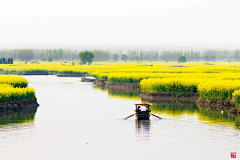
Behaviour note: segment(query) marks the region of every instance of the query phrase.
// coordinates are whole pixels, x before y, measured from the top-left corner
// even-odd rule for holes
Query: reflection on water
[[[107,88],[99,85],[94,85],[93,88],[96,89],[100,89],[102,91],[107,91]]]
[[[221,110],[211,109],[211,110],[198,106],[195,102],[185,101],[177,101],[165,100],[167,101],[162,101],[162,103],[153,103],[153,105],[151,108],[153,113],[157,113],[161,115],[165,114],[166,115],[174,117],[177,117],[185,115],[191,116],[196,115],[200,121],[205,122],[210,122],[212,123],[226,125],[231,126],[235,128],[240,128],[240,116],[238,115],[234,115],[228,112],[221,113]],[[139,92],[122,91],[120,90],[107,89],[104,87],[93,86],[97,89],[100,89],[108,92],[108,95],[112,97],[125,98],[130,99],[141,100],[141,97],[139,96]]]
[[[153,103],[153,106],[151,106],[152,111],[155,113],[166,114],[174,116],[177,115],[183,115],[187,114],[188,115],[192,115],[197,112],[199,111],[199,107],[194,103],[183,103],[179,102],[177,103],[167,100],[165,101],[162,102],[164,103]]]
[[[214,122],[219,124],[223,124],[235,126],[236,128],[240,128],[240,119],[239,115],[235,115],[228,112],[224,112],[223,115],[220,110],[218,110],[214,109],[210,110],[203,108],[198,107],[200,108],[198,114],[197,113],[199,120],[206,121]]]
[[[110,89],[108,89],[108,95],[111,97],[122,98],[133,99],[137,100],[141,100],[141,97],[138,95],[141,93],[137,92],[133,92],[127,91],[125,92],[121,91],[117,91]]]
[[[0,128],[4,128],[15,127],[17,126],[18,127],[29,125],[34,123],[35,114],[37,110],[38,109],[32,109],[30,110],[20,111],[16,112],[6,113],[0,113]]]
[[[141,97],[139,96],[140,92],[134,91],[124,91],[120,90],[108,89],[105,87],[99,86],[95,86],[92,88],[103,90],[101,91],[106,91],[108,92],[108,96],[113,97],[120,98],[133,99],[137,100],[141,100]]]
[[[150,120],[135,120],[135,124],[136,132],[137,137],[142,140],[145,140],[149,138],[149,134],[151,122]]]
[[[35,88],[38,101],[41,105],[36,112],[28,113],[24,114],[19,112],[12,115],[5,116],[0,120],[5,123],[1,125],[0,132],[0,149],[1,159],[13,160],[18,159],[30,160],[55,159],[59,160],[74,159],[94,160],[97,159],[113,160],[134,159],[174,159],[195,160],[216,159],[221,160],[230,159],[230,152],[235,152],[240,150],[239,144],[240,130],[224,126],[222,121],[218,126],[216,119],[226,122],[229,120],[235,126],[234,116],[226,113],[222,114],[218,111],[203,109],[192,103],[184,102],[163,102],[160,104],[154,104],[152,111],[164,119],[160,120],[155,117],[151,117],[149,121],[135,121],[135,116],[126,120],[122,119],[134,112],[134,103],[142,100],[136,100],[137,94],[127,92],[93,89],[92,82],[81,82],[79,78],[75,78],[50,76],[26,76],[30,86]],[[27,122],[34,122],[32,125]]]
[[[196,115],[200,121],[205,122],[215,122],[213,123],[228,125],[233,126],[237,128],[240,128],[240,120],[239,116],[231,114],[232,113],[227,112],[221,113],[221,110],[218,110],[214,109],[210,110],[205,108],[202,108],[196,104],[192,103],[171,103],[171,101],[167,101],[164,103],[159,104],[155,103],[151,108],[153,113],[164,114],[170,115],[174,117],[174,116],[187,115]]]

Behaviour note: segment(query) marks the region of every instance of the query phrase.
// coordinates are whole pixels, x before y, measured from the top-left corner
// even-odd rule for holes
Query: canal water
[[[128,116],[134,113],[134,103],[142,101],[137,93],[108,90],[103,88],[94,86],[92,82],[81,82],[79,78],[71,78],[51,76],[24,76],[29,82],[29,86],[35,88],[38,102],[41,106],[36,110],[6,114],[0,114],[0,151],[1,159],[8,160],[14,159],[33,160],[54,159],[59,160],[74,159],[94,160],[98,159],[113,160],[126,160],[130,159],[149,160],[169,159],[180,160],[204,160],[209,159],[226,160],[231,158],[231,152],[236,152],[238,160],[240,157],[240,131],[239,126],[240,122],[239,118],[227,113],[221,114],[221,111],[204,109],[194,104],[182,102],[165,102],[158,104],[154,104],[151,112],[163,118],[162,120],[153,117],[148,121],[136,121],[134,117],[124,120],[123,118]]]

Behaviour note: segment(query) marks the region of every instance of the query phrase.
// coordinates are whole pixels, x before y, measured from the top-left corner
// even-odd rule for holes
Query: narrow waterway
[[[150,121],[135,121],[134,117],[124,120],[122,119],[134,113],[134,103],[141,102],[141,98],[136,93],[109,91],[102,88],[94,87],[93,83],[89,82],[81,82],[79,78],[70,78],[51,76],[24,76],[30,82],[29,86],[35,88],[38,101],[40,107],[36,110],[31,111],[7,114],[0,114],[0,151],[1,159],[7,160],[16,159],[30,160],[55,159],[59,160],[74,159],[87,159],[124,160],[133,159],[146,160],[173,159],[196,160],[215,159],[222,160],[231,159],[230,152],[237,152],[237,159],[240,152],[240,130],[236,128],[239,127],[239,117],[235,117],[227,113],[221,114],[220,111],[211,111],[200,108],[194,104],[178,103],[170,103],[154,104],[152,108],[152,112],[163,118],[162,120],[152,117]]]

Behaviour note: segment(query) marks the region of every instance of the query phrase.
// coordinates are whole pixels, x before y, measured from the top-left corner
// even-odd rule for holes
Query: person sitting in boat
[[[145,105],[145,103],[143,103],[143,105],[141,107],[141,112],[142,114],[146,114],[146,112],[148,109]]]
[[[140,114],[141,113],[141,109],[139,105],[137,108],[137,113]]]

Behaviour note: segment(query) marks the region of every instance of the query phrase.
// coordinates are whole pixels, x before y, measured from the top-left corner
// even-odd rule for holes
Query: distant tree
[[[58,49],[58,51],[59,59],[62,60],[63,58],[63,49]]]
[[[136,56],[137,63],[139,63],[140,58],[138,57],[140,56]]]
[[[48,57],[48,62],[52,62],[52,57]]]
[[[92,53],[88,51],[82,51],[78,54],[80,55],[78,56],[82,64],[84,64],[88,63],[89,66],[93,61],[94,56],[93,53]]]
[[[175,50],[166,50],[159,52],[156,50],[139,50],[141,51],[134,50],[130,50],[125,54],[128,56],[127,60],[136,61],[137,56],[139,56],[139,61],[154,61],[158,60],[167,62],[178,61],[179,56],[185,56],[187,61],[225,61],[229,62],[234,61],[240,62],[240,49],[234,50],[221,50],[207,49],[209,50],[197,51],[191,50],[187,51]],[[5,57],[5,61],[8,62],[8,58],[12,58],[14,61],[17,60],[23,61],[42,60],[47,61],[48,57],[52,57],[52,61],[76,61],[80,58],[78,56],[80,51],[75,50],[65,49],[51,48],[53,49],[0,49],[0,59]],[[120,50],[116,51],[100,50],[87,50],[94,55],[93,61],[107,61],[111,59],[114,54],[118,54],[120,60],[124,52]],[[0,62],[3,63],[3,61]]]
[[[208,62],[215,61],[217,57],[217,54],[215,50],[210,49],[205,51],[204,51],[203,55],[204,53],[204,61],[210,61]]]
[[[171,53],[172,55],[171,51],[165,50],[162,52],[162,57],[163,61],[166,61],[167,62],[171,60]]]
[[[140,50],[140,60],[143,61],[145,57],[144,51],[142,50]]]
[[[236,49],[238,50],[236,50],[233,52],[233,56],[236,62],[237,61],[238,63],[240,56],[240,50]]]
[[[119,55],[117,54],[113,54],[113,60],[115,60],[115,62],[119,59]]]
[[[129,60],[134,61],[136,57],[137,54],[138,56],[138,51],[136,50],[129,50],[128,48],[128,58]]]
[[[13,64],[13,59],[12,58],[8,58],[7,63],[9,64]]]
[[[128,56],[124,54],[123,54],[121,58],[122,60],[126,62],[128,58]]]
[[[157,61],[159,57],[159,55],[158,51],[151,50],[147,52],[146,56],[147,60],[152,61]]]
[[[93,61],[94,60],[95,61],[108,61],[110,58],[110,52],[108,51],[98,50],[94,50],[89,52],[93,53],[94,57]]]
[[[178,59],[178,63],[183,62],[187,62],[186,57],[184,56],[180,56]]]
[[[18,55],[20,60],[23,61],[29,61],[33,59],[34,58],[34,54],[33,50],[29,49],[22,49],[19,51],[19,55]]]
[[[1,58],[0,60],[0,64],[6,64],[5,58]]]

